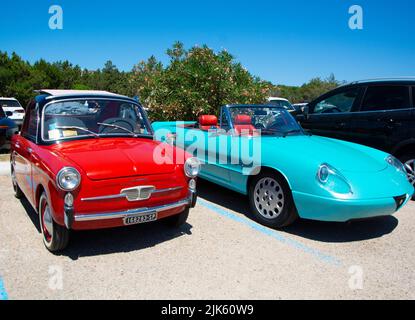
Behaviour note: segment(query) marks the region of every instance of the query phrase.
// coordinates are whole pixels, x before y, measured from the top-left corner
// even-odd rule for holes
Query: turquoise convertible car
[[[185,148],[189,152],[194,154],[202,163],[200,177],[248,196],[252,212],[259,222],[269,227],[281,228],[292,224],[298,217],[315,220],[345,222],[350,220],[368,218],[393,214],[405,205],[414,193],[414,189],[407,179],[405,168],[399,161],[389,154],[364,146],[343,141],[306,134],[298,123],[285,109],[276,106],[258,105],[229,105],[221,108],[219,120],[213,115],[200,116],[198,122],[157,122],[153,123],[157,139]]]

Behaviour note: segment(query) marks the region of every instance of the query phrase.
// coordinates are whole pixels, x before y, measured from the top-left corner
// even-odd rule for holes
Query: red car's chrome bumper
[[[105,213],[99,214],[76,214],[74,217],[75,222],[92,221],[100,220],[117,219],[122,219],[126,218],[130,216],[135,216],[141,214],[145,214],[153,212],[157,212],[157,213],[181,207],[190,205],[190,199],[187,199],[174,203],[156,207],[148,208],[140,208],[126,211]]]
[[[68,229],[87,229],[104,228],[121,226],[124,219],[133,216],[155,212],[158,214],[158,220],[181,212],[187,207],[192,208],[196,205],[197,196],[195,192],[191,192],[190,195],[186,199],[163,205],[152,207],[144,207],[122,211],[109,212],[89,214],[75,213],[70,208],[65,208],[65,224]]]

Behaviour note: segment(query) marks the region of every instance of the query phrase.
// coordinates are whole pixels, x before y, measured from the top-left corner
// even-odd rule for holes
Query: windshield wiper
[[[300,129],[292,129],[294,130],[290,130],[282,133],[284,138],[288,136],[286,135],[292,134],[290,133],[295,133],[303,131]]]
[[[86,132],[87,132],[92,135],[98,138],[99,138],[99,134],[96,133],[92,131],[82,127],[74,126],[57,126],[54,128],[61,130],[66,130],[73,129],[80,130]]]
[[[97,124],[99,125],[115,128],[123,130],[131,134],[135,137],[137,137],[137,134],[134,132],[121,126],[116,125],[114,124],[102,123],[98,122]]]

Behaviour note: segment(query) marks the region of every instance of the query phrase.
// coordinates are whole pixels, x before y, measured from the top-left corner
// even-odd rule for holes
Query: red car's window
[[[133,103],[125,101],[105,99],[100,100],[88,99],[60,101],[51,103],[45,106],[42,116],[42,138],[46,141],[50,141],[89,136],[128,135],[151,135],[152,131],[144,114],[139,106]]]

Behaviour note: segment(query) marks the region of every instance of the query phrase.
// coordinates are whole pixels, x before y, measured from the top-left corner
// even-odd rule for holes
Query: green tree
[[[153,119],[162,120],[194,120],[199,114],[217,114],[221,105],[240,103],[264,103],[268,96],[279,96],[287,98],[293,102],[309,101],[336,87],[341,83],[332,75],[326,79],[316,78],[299,87],[272,84],[252,75],[225,50],[216,52],[206,46],[199,47],[195,46],[187,50],[182,43],[177,42],[166,51],[170,62],[165,66],[152,55],[148,60],[139,62],[130,72],[120,71],[111,61],[107,61],[102,69],[94,70],[81,69],[78,65],[73,65],[68,61],[60,61],[51,63],[41,59],[32,64],[21,59],[16,53],[8,54],[0,51],[0,96],[14,96],[24,105],[37,93],[33,91],[46,88],[54,89],[105,90],[129,96],[139,95],[144,105],[148,107]]]
[[[170,58],[169,66],[165,67],[152,56],[147,62],[141,62],[135,66],[131,82],[136,87],[136,91],[140,96],[142,100],[149,108],[151,116],[155,119],[172,120],[176,119],[187,120],[194,120],[199,114],[218,114],[220,106],[230,103],[259,103],[264,102],[269,89],[270,84],[262,81],[258,78],[251,75],[241,64],[234,61],[234,57],[224,50],[217,53],[206,46],[200,47],[194,47],[189,50],[184,49],[183,43],[177,42],[166,52]]]

